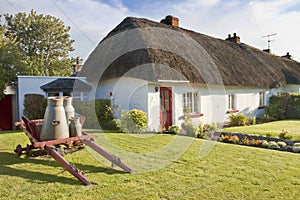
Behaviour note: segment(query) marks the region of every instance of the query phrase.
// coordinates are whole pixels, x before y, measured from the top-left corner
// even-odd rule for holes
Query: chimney
[[[238,34],[234,33],[232,38],[230,33],[229,35],[228,33],[228,38],[225,39],[225,40],[233,42],[237,44],[240,44],[240,37],[236,35]]]
[[[263,51],[271,54],[272,53],[270,48],[266,49],[263,50]]]
[[[284,58],[292,59],[292,57],[288,51],[287,54],[283,56],[280,56]]]
[[[81,72],[82,64],[82,58],[78,57],[76,59],[76,63],[74,63],[72,67],[73,67],[73,74],[76,75],[80,70]]]
[[[173,16],[169,15],[164,18],[166,19],[163,19],[159,22],[162,23],[173,26],[174,27],[179,27],[179,19]]]

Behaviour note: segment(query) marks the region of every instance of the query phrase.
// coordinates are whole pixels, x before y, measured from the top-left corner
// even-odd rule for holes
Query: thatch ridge
[[[103,39],[100,43],[114,35],[130,29],[150,27],[160,27],[174,30],[188,35],[200,44],[208,53],[217,67],[223,80],[224,85],[231,86],[247,86],[270,87],[279,87],[288,84],[300,84],[300,64],[296,61],[274,55],[263,51],[243,43],[238,44],[209,36],[199,33],[181,28],[171,26],[149,20],[142,18],[127,17]],[[163,50],[149,48],[126,53],[115,60],[108,68],[102,76],[106,78],[119,77],[123,75],[130,70],[139,65],[149,63],[157,64],[167,65],[171,68],[182,74],[189,81],[197,83],[205,83],[202,76],[198,74],[194,66],[183,58],[173,53]],[[95,63],[95,60],[100,59],[95,53],[92,53],[84,65],[81,75],[87,76],[88,80],[96,80],[95,66],[90,63]],[[162,74],[155,73],[155,70],[147,70],[147,77],[140,68],[140,78],[137,73],[134,77],[154,81],[161,78]],[[163,73],[164,79],[173,79],[177,76],[169,72]],[[206,69],[197,69],[201,71]],[[205,70],[202,74],[206,74]]]

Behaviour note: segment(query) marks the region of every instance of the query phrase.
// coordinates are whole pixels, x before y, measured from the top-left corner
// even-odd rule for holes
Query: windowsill
[[[233,110],[229,110],[225,113],[227,114],[230,114],[239,112],[240,111],[235,109]]]
[[[196,118],[201,117],[205,114],[199,113],[191,113],[193,114],[189,114],[188,117],[192,118]],[[180,120],[184,119],[185,118],[185,114],[184,116],[180,116],[179,119]]]
[[[258,109],[264,109],[266,107],[264,106],[259,106]]]

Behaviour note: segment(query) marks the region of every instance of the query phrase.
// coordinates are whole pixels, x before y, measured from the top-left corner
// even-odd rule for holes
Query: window
[[[259,92],[259,106],[265,106],[265,92]]]
[[[49,92],[48,94],[47,92],[47,97],[49,97],[60,96],[59,92]]]
[[[188,92],[183,94],[183,112],[199,113],[199,96],[198,92]]]
[[[81,101],[81,92],[73,92],[72,95],[73,99],[80,99]]]
[[[71,96],[71,92],[63,92],[63,96]]]
[[[233,94],[229,94],[228,97],[228,110],[234,110],[235,108],[234,99],[234,95]]]

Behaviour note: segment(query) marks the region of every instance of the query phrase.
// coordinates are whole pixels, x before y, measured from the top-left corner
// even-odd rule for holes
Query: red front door
[[[160,120],[161,126],[163,130],[168,130],[168,127],[172,125],[172,89],[169,87],[160,87]]]

